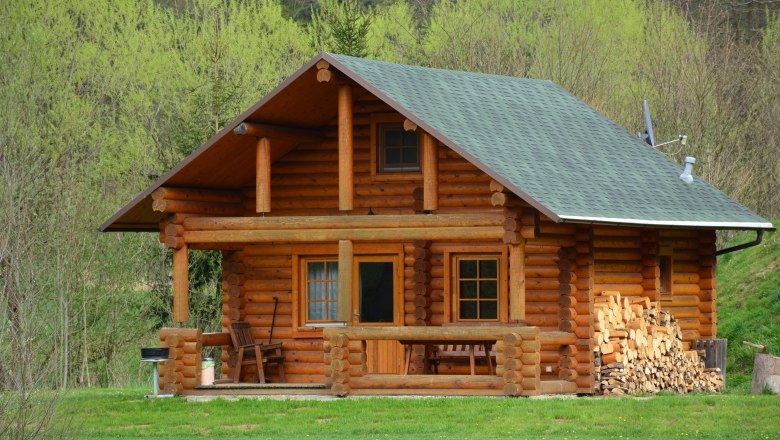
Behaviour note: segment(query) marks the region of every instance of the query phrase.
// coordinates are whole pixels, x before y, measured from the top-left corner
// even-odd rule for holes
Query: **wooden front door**
[[[372,255],[354,257],[353,280],[353,326],[396,326],[402,324],[402,291],[403,277],[400,257],[396,255]],[[396,341],[367,341],[367,367],[369,373],[378,373],[399,374],[402,370],[403,358],[403,347]]]

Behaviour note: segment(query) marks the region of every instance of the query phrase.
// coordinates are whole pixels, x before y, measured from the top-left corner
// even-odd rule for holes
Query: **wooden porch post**
[[[351,322],[352,306],[352,277],[353,243],[349,240],[339,240],[338,267],[338,284],[337,321],[344,322]]]
[[[338,93],[338,128],[339,172],[339,210],[348,211],[353,209],[353,195],[354,191],[353,182],[353,125],[352,102],[352,90],[350,85],[340,85]]]
[[[266,137],[258,138],[256,156],[256,212],[261,213],[271,212],[271,175],[270,168],[271,164],[270,155],[270,140]]]
[[[422,152],[423,184],[423,209],[427,211],[433,211],[438,209],[438,151],[436,139],[428,133],[422,133]]]
[[[518,244],[509,244],[509,301],[510,305],[509,314],[510,321],[516,321],[525,320],[525,270],[524,266],[525,250],[525,239],[520,239]]]
[[[173,319],[177,324],[189,321],[188,281],[188,246],[185,242],[180,248],[173,251]]]

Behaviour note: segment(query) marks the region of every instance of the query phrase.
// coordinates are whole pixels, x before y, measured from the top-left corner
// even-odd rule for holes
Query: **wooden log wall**
[[[540,342],[537,331],[536,335],[520,335],[516,333],[511,333],[504,335],[503,339],[496,341],[496,353],[497,375],[502,376],[505,382],[504,387],[504,393],[508,396],[532,396],[541,394]]]
[[[641,234],[642,248],[642,283],[644,290],[644,296],[648,298],[652,301],[657,301],[659,298],[660,284],[658,261],[658,230],[654,229],[644,229]]]
[[[714,233],[708,231],[663,229],[658,231],[659,239],[659,247],[672,248],[672,294],[661,298],[661,305],[662,309],[670,312],[676,319],[685,343],[685,350],[689,349],[690,341],[706,337],[714,337],[713,333],[716,319],[714,313],[714,282],[711,289],[702,289],[701,276],[702,271],[707,276],[714,263]],[[710,263],[710,266],[703,266],[701,262]],[[705,287],[711,283],[704,282]]]
[[[333,394],[343,398],[351,392],[351,378],[362,377],[367,373],[366,341],[360,340],[351,340],[344,334],[336,334],[324,340],[323,345],[324,358],[323,356],[324,367],[325,385],[330,388]]]
[[[239,251],[227,251],[223,253],[222,265],[223,275],[222,292],[223,290],[222,305],[222,332],[229,332],[229,325],[234,322],[242,320],[245,316],[245,310],[243,306],[245,301],[243,287],[245,280],[244,274],[245,270],[243,252]],[[231,378],[235,367],[236,360],[230,350],[222,350],[222,370],[223,378]]]
[[[682,331],[682,336],[687,349],[691,340],[716,337],[715,288],[715,231],[706,231],[675,229],[649,229],[618,227],[593,226],[594,280],[593,294],[597,297],[604,291],[616,291],[626,296],[645,296],[653,301],[660,300],[662,308],[672,313]],[[659,278],[658,255],[660,249],[670,249],[672,260],[672,295],[659,296]]]
[[[285,357],[285,378],[288,383],[322,383],[324,376],[322,341],[319,337],[302,339],[293,338],[292,317],[292,248],[288,245],[248,245],[241,251],[225,252],[223,259],[223,331],[227,331],[231,322],[237,320],[249,322],[255,339],[267,342],[270,334],[274,308],[274,298],[278,299],[272,342],[282,342],[282,352]],[[242,381],[254,381],[254,371],[248,367],[242,374]],[[223,352],[223,365],[228,365],[225,376],[231,374],[231,362],[227,353]],[[275,368],[268,373],[272,382],[280,381]]]
[[[561,247],[559,251],[559,277],[559,330],[566,332],[575,332],[578,328],[577,320],[578,314],[576,310],[578,289],[576,284],[577,276],[577,252],[575,247]],[[577,358],[578,350],[576,345],[562,345],[557,348],[559,353],[558,368],[558,376],[561,380],[576,383],[578,376],[578,362]]]
[[[432,314],[431,285],[431,261],[430,241],[417,240],[412,243],[412,266],[414,273],[413,303],[414,309],[415,325],[420,326],[430,326]],[[425,354],[425,346],[419,346],[415,345],[413,349],[410,372],[415,373],[422,374],[424,369]],[[407,301],[407,295],[405,294],[405,304]],[[405,255],[407,247],[405,245]]]
[[[324,130],[324,141],[317,143],[303,143],[271,165],[272,206],[270,216],[321,215],[338,215],[338,134],[336,122]],[[361,101],[354,104],[354,207],[351,213],[364,214],[370,209],[376,214],[414,214],[416,205],[422,211],[422,172],[416,179],[387,181],[373,178],[371,173],[370,128],[371,113],[394,113],[393,109],[379,101]],[[439,171],[438,175],[439,205],[435,213],[482,213],[488,211],[500,211],[491,207],[489,184],[491,178],[448,147],[438,144]],[[243,203],[245,215],[255,214],[255,187],[245,187]],[[415,204],[415,191],[418,187],[419,203]]]
[[[604,226],[593,226],[594,281],[594,296],[599,297],[603,291],[620,291],[623,295],[634,296],[642,296],[645,291],[643,284],[643,266],[642,228],[635,228]]]
[[[201,337],[202,333],[199,329],[185,328],[163,328],[160,333],[160,346],[169,348],[169,357],[171,361],[161,363],[158,371],[160,383],[161,393],[179,395],[185,390],[191,390],[200,385],[201,373],[202,352]]]
[[[715,255],[716,249],[716,235],[715,231],[701,231],[699,237],[700,246],[699,249],[699,289],[700,301],[699,305],[700,315],[700,324],[699,331],[702,338],[709,338],[713,339],[717,338],[717,313],[716,290],[716,269],[717,259]]]
[[[577,314],[576,321],[577,326],[574,332],[578,339],[573,351],[577,362],[576,373],[577,393],[582,394],[592,393],[595,385],[593,379],[594,368],[593,339],[594,327],[593,304],[593,271],[592,242],[591,228],[587,226],[578,226],[576,232],[575,260],[576,266],[576,279],[575,284],[577,291],[575,296],[576,302],[575,309]]]

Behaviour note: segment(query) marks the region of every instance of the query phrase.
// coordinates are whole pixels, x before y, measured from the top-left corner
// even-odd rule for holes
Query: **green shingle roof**
[[[772,224],[699,179],[688,185],[678,178],[683,168],[550,81],[538,80],[418,67],[323,53],[324,58],[348,76],[385,100],[400,112],[555,220],[578,222],[594,222],[722,228],[772,228]]]

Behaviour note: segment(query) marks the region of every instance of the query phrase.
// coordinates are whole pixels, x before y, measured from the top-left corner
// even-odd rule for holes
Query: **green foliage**
[[[0,203],[0,356],[9,357],[25,344],[32,348],[24,380],[53,387],[129,384],[139,382],[138,347],[156,343],[156,330],[171,323],[171,259],[153,234],[98,234],[95,227],[149,184],[262,97],[320,49],[406,63],[554,80],[632,132],[642,129],[641,100],[649,98],[659,140],[688,134],[689,146],[665,150],[672,158],[697,155],[695,172],[746,205],[776,219],[780,211],[780,17],[767,15],[763,38],[744,40],[735,37],[724,23],[722,8],[696,9],[694,16],[664,1],[435,0],[422,2],[390,1],[369,2],[324,0],[313,10],[310,0],[281,4],[277,1],[153,0],[115,2],[103,0],[40,2],[9,0],[0,3]],[[743,339],[763,340],[778,351],[776,277],[777,239],[767,245],[722,258],[720,332],[732,339],[731,365],[736,372],[748,372],[753,356],[732,342]],[[191,324],[213,331],[220,327],[221,301],[220,254],[193,251],[191,259]],[[0,369],[2,387],[25,385]],[[308,24],[305,9],[314,12]]]
[[[236,401],[218,400],[192,403],[179,399],[147,400],[140,396],[149,392],[149,388],[120,390],[78,390],[70,393],[61,408],[63,412],[73,416],[79,438],[131,437],[136,438],[190,438],[194,436],[270,438],[299,438],[314,437],[337,438],[583,438],[776,438],[780,433],[777,396],[670,395],[653,397],[614,399],[592,398],[566,399],[529,399],[443,398],[401,399],[385,398],[330,400],[308,400],[244,399]]]
[[[372,15],[364,10],[358,0],[320,0],[318,9],[312,9],[312,20],[309,29],[314,47],[321,51],[326,51],[358,57],[365,57],[369,55],[367,43],[367,38],[372,21]]]
[[[780,256],[780,233],[766,233],[761,245],[719,257],[717,286],[718,290],[718,336],[729,340],[728,355],[728,371],[732,373],[751,374],[756,350],[741,345],[744,340],[769,346],[769,352],[780,356]],[[754,234],[745,234],[734,238],[726,246],[732,245],[748,241],[754,238]],[[776,222],[774,227],[780,227],[780,222]]]

